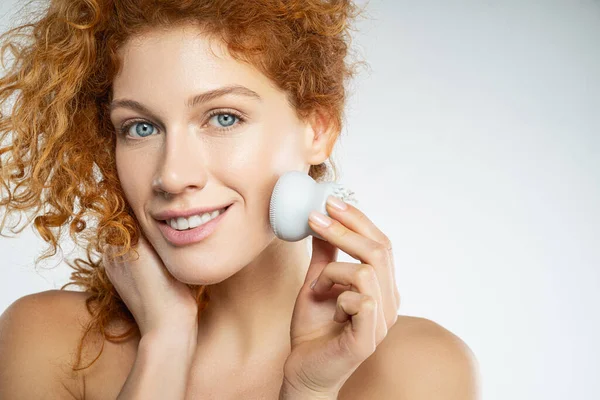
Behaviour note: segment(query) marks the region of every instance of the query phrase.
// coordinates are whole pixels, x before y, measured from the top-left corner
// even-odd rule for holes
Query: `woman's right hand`
[[[152,246],[142,234],[138,243],[134,248],[139,254],[138,258],[133,251],[120,257],[116,256],[122,250],[117,246],[106,245],[104,249],[104,263],[107,276],[134,317],[139,328],[142,337],[150,332],[165,331],[177,332],[178,329],[197,326],[198,308],[196,300],[188,286],[184,283],[175,279],[168,271]]]

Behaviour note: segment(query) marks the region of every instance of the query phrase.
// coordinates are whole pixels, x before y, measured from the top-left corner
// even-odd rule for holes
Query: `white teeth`
[[[188,218],[179,217],[166,221],[173,229],[182,231],[183,230],[192,229],[202,225],[211,220],[215,218],[226,210],[224,209],[214,211],[209,213],[205,213],[201,215],[195,215]]]

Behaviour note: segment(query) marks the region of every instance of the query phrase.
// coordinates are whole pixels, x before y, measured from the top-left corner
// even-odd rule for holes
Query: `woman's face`
[[[285,93],[272,86],[270,80],[253,68],[229,57],[220,43],[208,40],[192,27],[150,33],[130,41],[121,49],[123,68],[113,84],[113,104],[111,119],[117,135],[116,160],[119,179],[144,233],[174,277],[183,282],[197,284],[210,284],[219,282],[234,274],[253,260],[275,239],[268,221],[269,202],[272,190],[279,176],[290,170],[308,171],[313,135],[312,128],[298,119],[286,99]],[[232,203],[213,233],[201,241],[183,246],[172,244],[162,233],[155,214],[169,210],[183,211],[200,207],[216,207]],[[194,96],[209,91],[232,86],[245,89],[191,105],[187,104]],[[124,100],[131,100],[144,106],[148,112],[126,106],[116,106]]]

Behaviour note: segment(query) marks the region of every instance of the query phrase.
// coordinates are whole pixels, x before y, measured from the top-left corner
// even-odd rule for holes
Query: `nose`
[[[178,132],[172,130],[169,134],[165,134],[164,148],[162,148],[161,159],[158,165],[153,181],[152,186],[153,190],[161,194],[172,196],[192,190],[201,190],[206,184],[207,178],[206,157],[204,157],[202,144],[192,130],[183,129]]]

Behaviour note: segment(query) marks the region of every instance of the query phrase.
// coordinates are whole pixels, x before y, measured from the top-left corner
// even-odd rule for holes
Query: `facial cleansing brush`
[[[271,226],[276,236],[283,240],[293,242],[301,240],[310,235],[326,240],[311,229],[308,223],[308,217],[311,211],[315,210],[328,216],[326,209],[326,201],[329,195],[335,196],[346,202],[356,206],[357,201],[354,197],[354,193],[339,183],[333,182],[326,182],[318,183],[306,173],[298,171],[291,171],[284,174],[278,179],[271,196],[269,217]]]

